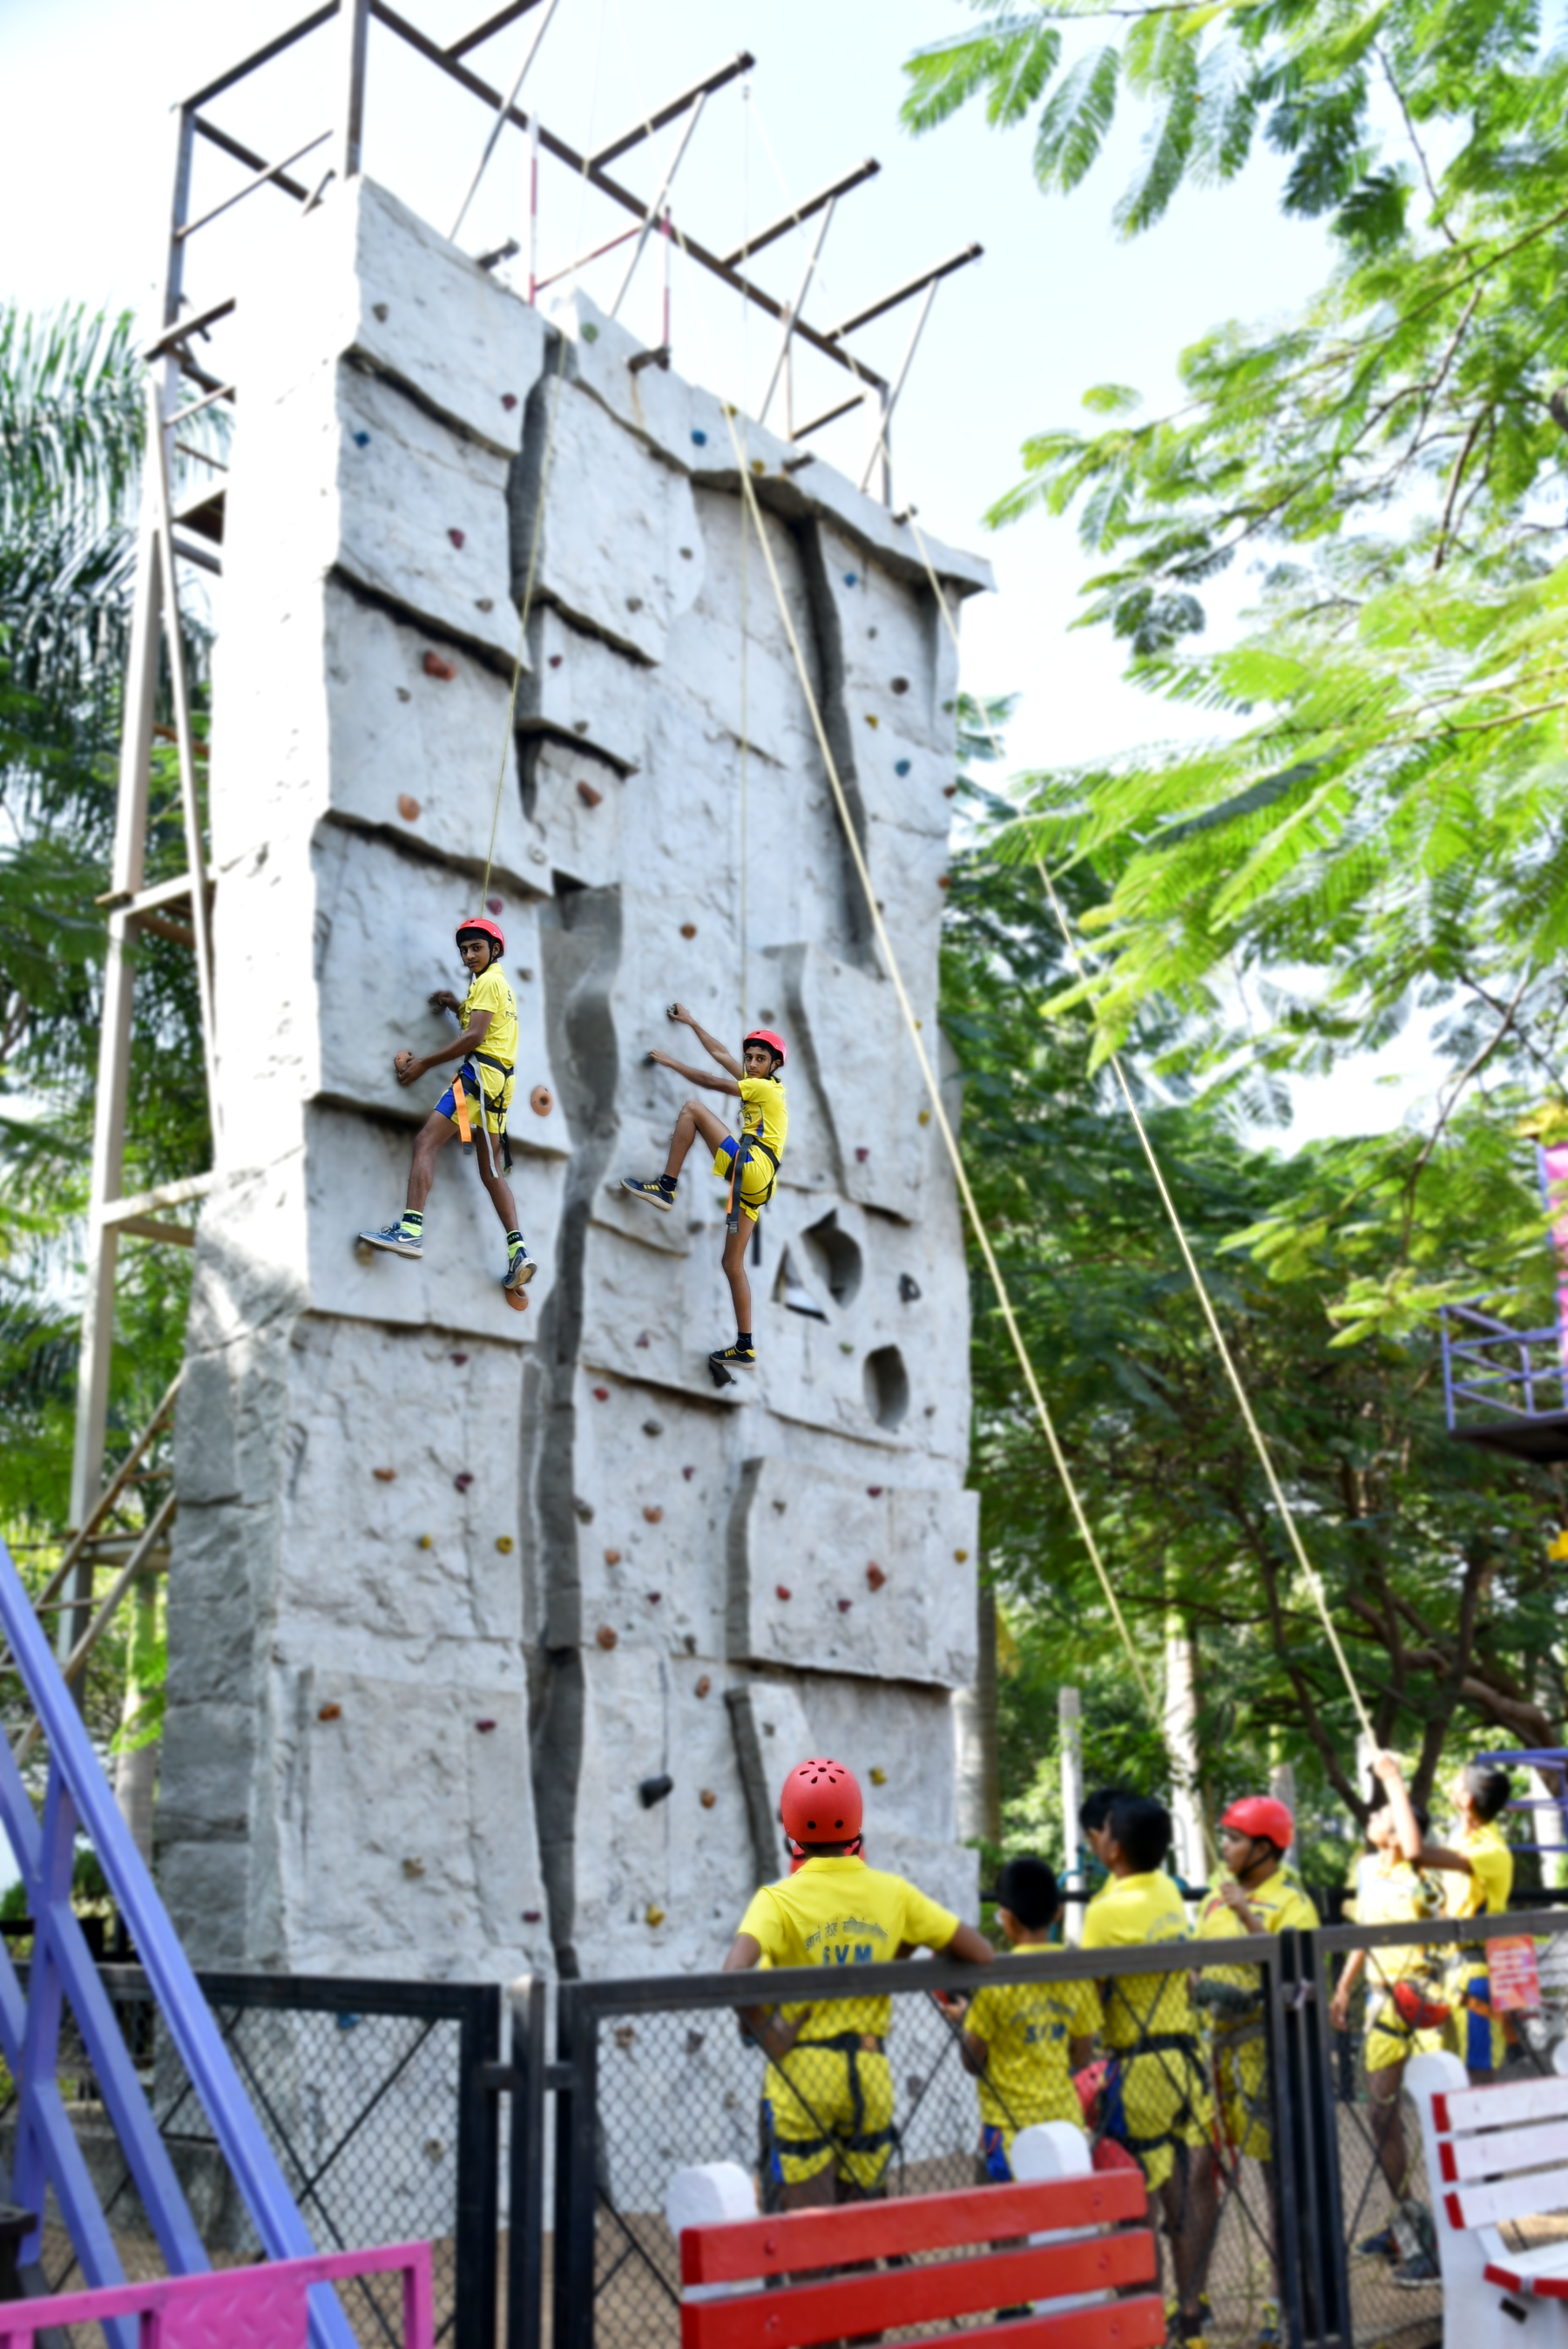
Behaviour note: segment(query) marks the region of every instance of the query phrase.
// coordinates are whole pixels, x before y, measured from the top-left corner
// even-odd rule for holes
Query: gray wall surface
[[[165,1895],[195,1962],[407,1975],[662,1971],[717,1963],[754,1883],[782,1859],[767,1806],[799,1751],[838,1752],[868,1785],[870,1856],[971,1907],[975,1865],[955,1841],[953,1696],[975,1677],[976,1522],[966,1475],[968,1292],[953,1181],[865,912],[758,546],[746,561],[746,1018],[787,1034],[790,1142],[754,1275],[758,1371],[716,1394],[705,1357],[733,1332],[719,1263],[725,1200],[698,1151],[667,1218],[618,1191],[622,1174],[656,1174],[686,1085],[645,1062],[649,1044],[703,1058],[663,1010],[676,997],[736,1044],[741,1021],[742,502],[729,429],[717,398],[655,367],[631,373],[632,339],[582,298],[541,316],[371,183],[359,180],[299,222],[294,264],[241,304],[253,341],[229,492],[211,738],[222,1180],[202,1213],[182,1402],[159,1851]],[[907,530],[834,472],[749,427],[758,497],[890,932],[923,1030],[933,1041],[957,682],[949,641]],[[540,1273],[520,1314],[500,1295],[500,1226],[454,1145],[438,1167],[421,1264],[356,1255],[355,1231],[400,1208],[409,1143],[444,1079],[400,1091],[390,1061],[450,1036],[426,995],[463,985],[451,931],[478,898],[500,781],[493,876],[520,1017],[514,1187]],[[539,558],[514,732],[507,710],[525,572]],[[983,564],[936,549],[953,598],[989,584]],[[785,1278],[810,1291],[824,1319],[785,1309]],[[675,1791],[645,1810],[638,1782],[666,1771]]]

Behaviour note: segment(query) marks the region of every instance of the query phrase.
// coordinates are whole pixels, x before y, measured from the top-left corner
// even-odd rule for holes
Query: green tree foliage
[[[1274,1759],[1291,1758],[1321,1817],[1345,1822],[1366,1791],[1354,1785],[1355,1719],[1315,1609],[1295,1568],[1123,1108],[1094,1053],[1093,1017],[1083,1004],[1042,1017],[1062,993],[1062,953],[1036,874],[995,855],[1012,828],[1011,804],[970,787],[975,837],[953,868],[943,957],[943,1025],[965,1070],[964,1149],[978,1201],[1148,1676],[1159,1687],[1166,1611],[1173,1606],[1198,1632],[1203,1662],[1200,1741],[1214,1800],[1264,1782]],[[1346,1345],[1333,1312],[1374,1243],[1350,1220],[1320,1212],[1350,1181],[1357,1144],[1324,1143],[1290,1157],[1239,1138],[1225,1098],[1174,1081],[1145,1088],[1140,1103],[1232,1348],[1258,1409],[1379,1736],[1409,1751],[1428,1788],[1445,1749],[1554,1742],[1565,1716],[1560,1599],[1545,1551],[1563,1497],[1542,1472],[1487,1462],[1447,1437],[1430,1319]],[[1054,1821],[1055,1691],[1066,1680],[1087,1690],[1090,1768],[1145,1784],[1165,1777],[1160,1749],[1045,1449],[983,1270],[975,1263],[975,1454],[987,1557],[1011,1640],[1003,1660],[1004,1781],[1016,1833]],[[1528,1245],[1539,1311],[1546,1312],[1553,1271],[1522,1146],[1488,1128],[1496,1195]],[[1131,1040],[1144,1064],[1180,1060],[1181,1030],[1146,1002]],[[1458,1248],[1469,1206],[1438,1184],[1427,1200],[1435,1247]],[[1099,885],[1082,865],[1067,876],[1072,913],[1087,921],[1100,903]],[[1292,1233],[1292,1255],[1258,1240],[1279,1227]]]
[[[1088,569],[1084,624],[1111,627],[1150,693],[1212,712],[1213,739],[1029,779],[1009,854],[1091,865],[1101,899],[1086,912],[1100,959],[1064,1000],[1091,1007],[1101,1052],[1131,1033],[1150,1003],[1180,1019],[1173,1067],[1243,1088],[1254,1115],[1292,1073],[1320,1077],[1418,1021],[1414,1052],[1431,1036],[1449,1073],[1426,1127],[1322,1160],[1302,1194],[1263,1216],[1262,1241],[1274,1270],[1303,1270],[1326,1224],[1355,1220],[1363,1244],[1339,1261],[1344,1333],[1398,1337],[1447,1295],[1507,1292],[1520,1277],[1526,1206],[1509,1128],[1563,1091],[1562,951],[1568,935],[1568,848],[1559,781],[1568,746],[1568,571],[1563,567],[1568,295],[1559,260],[1568,212],[1568,61],[1530,5],[1427,5],[1085,8],[1073,5],[980,9],[978,28],[912,58],[906,120],[923,130],[974,101],[998,125],[1036,123],[1035,177],[1047,190],[1074,185],[1093,165],[1123,89],[1150,119],[1143,164],[1117,216],[1129,234],[1162,215],[1185,181],[1232,179],[1261,150],[1281,157],[1283,210],[1325,221],[1337,261],[1303,316],[1283,326],[1210,327],[1182,355],[1180,406],[1152,418],[1124,386],[1089,392],[1090,425],[1042,429],[992,521],[1075,512]],[[1237,642],[1203,647],[1212,581],[1250,565],[1257,608]],[[1061,24],[1098,16],[1115,29],[1110,45],[1068,56]],[[1243,988],[1256,1015],[1244,1035],[1236,1007]]]
[[[67,1501],[79,1311],[75,1288],[93,1122],[106,921],[95,899],[108,888],[133,550],[129,524],[139,488],[145,409],[129,322],[71,310],[43,319],[0,308],[0,1169],[8,1207],[0,1249],[0,1399],[7,1436],[0,1454],[0,1524],[25,1541],[39,1540],[64,1524]],[[207,1127],[193,960],[178,940],[142,933],[137,943],[138,980],[126,1182],[133,1189],[194,1172],[206,1164]],[[130,1240],[122,1246],[119,1335],[111,1390],[111,1447],[147,1417],[181,1358],[189,1268],[182,1253]],[[170,743],[155,749],[148,881],[186,869],[177,763]],[[201,678],[205,646],[193,628],[188,649]]]

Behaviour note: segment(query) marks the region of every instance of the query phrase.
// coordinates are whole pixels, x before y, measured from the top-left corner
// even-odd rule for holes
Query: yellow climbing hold
[[[871,1776],[872,1784],[879,1786],[887,1784],[887,1773],[881,1767],[873,1766],[871,1772]]]
[[[515,1546],[512,1537],[505,1535],[498,1537],[494,1545],[499,1554],[507,1555],[511,1553]]]
[[[418,1547],[422,1549],[431,1549],[434,1546],[434,1537],[427,1532],[418,1537]]]
[[[966,1548],[956,1548],[954,1553],[955,1562],[962,1563],[967,1562],[970,1554]]]
[[[923,1126],[926,1125],[930,1123],[931,1113],[930,1109],[922,1109],[918,1114],[918,1123]]]
[[[651,1902],[645,1911],[645,1920],[649,1927],[656,1930],[665,1920],[665,1911],[655,1903]]]

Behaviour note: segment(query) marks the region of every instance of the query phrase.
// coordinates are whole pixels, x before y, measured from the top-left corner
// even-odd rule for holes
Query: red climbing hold
[[[460,1366],[467,1363],[469,1357],[466,1351],[454,1351],[449,1358],[454,1365]]]
[[[376,1467],[372,1473],[377,1481],[388,1483],[396,1479],[398,1471],[394,1467]]]
[[[487,910],[493,916],[499,916],[504,910],[503,901],[498,897],[492,897],[486,900]]]
[[[649,1505],[645,1506],[642,1513],[645,1521],[651,1525],[661,1523],[664,1513],[662,1506]]]
[[[542,1117],[551,1115],[552,1108],[552,1095],[547,1087],[542,1084],[534,1087],[530,1094],[530,1104],[534,1112]]]
[[[865,1163],[869,1158],[870,1154],[869,1147],[863,1146],[857,1146],[855,1153],[856,1158],[859,1163]]]
[[[776,1588],[776,1597],[782,1601],[789,1601],[792,1595],[790,1589],[779,1583]]]
[[[694,1476],[696,1473],[695,1465],[683,1466],[681,1473],[684,1480],[690,1481]]]
[[[447,534],[455,549],[461,550],[465,543],[466,533],[459,528],[449,528]]]
[[[651,1346],[651,1335],[647,1330],[644,1330],[634,1341],[637,1348],[645,1350]]]
[[[535,1924],[542,1921],[542,1912],[535,1910],[527,1910],[521,1913],[522,1922]]]
[[[595,1635],[597,1643],[607,1651],[612,1650],[618,1644],[618,1633],[612,1626],[603,1625],[598,1630]]]
[[[603,1402],[609,1400],[609,1389],[603,1387],[596,1387],[593,1390],[593,1399]]]
[[[949,876],[945,874],[939,876],[938,886],[944,891],[948,889],[950,885]]]
[[[505,392],[500,397],[500,404],[507,412],[514,410],[518,404],[518,396],[511,392]]]
[[[319,1721],[327,1722],[335,1721],[341,1718],[342,1706],[336,1702],[329,1702],[322,1705],[318,1710],[317,1717]]]
[[[548,665],[552,668],[557,668],[562,665],[564,656],[559,653],[548,657]]]
[[[576,784],[577,794],[582,802],[590,809],[595,808],[602,803],[603,793],[584,780],[580,779]]]
[[[484,1718],[477,1721],[475,1724],[476,1730],[481,1733],[491,1732],[498,1726],[497,1722],[490,1718]]]
[[[431,650],[427,650],[423,658],[424,672],[427,676],[444,681],[452,681],[457,676],[457,667],[455,663],[446,659]]]
[[[866,1578],[869,1586],[873,1592],[882,1588],[888,1578],[886,1572],[874,1561],[867,1565]]]
[[[618,1548],[606,1548],[603,1554],[604,1561],[607,1566],[614,1567],[621,1562],[622,1553]]]
[[[853,1601],[847,1598],[841,1598],[837,1603],[840,1613],[847,1613],[852,1607]]]
[[[881,1497],[884,1488],[879,1485],[867,1487],[868,1496],[874,1498]]]
[[[397,804],[400,816],[406,821],[410,823],[418,820],[421,812],[421,803],[410,794],[403,793],[398,796]]]
[[[681,926],[680,934],[683,937],[688,940],[695,938],[696,932],[696,925],[688,922]]]
[[[662,1593],[657,1591],[652,1591],[647,1594],[649,1604],[659,1604],[662,1598]]]
[[[465,1492],[473,1485],[475,1478],[473,1472],[460,1472],[453,1477],[454,1487],[460,1492]]]

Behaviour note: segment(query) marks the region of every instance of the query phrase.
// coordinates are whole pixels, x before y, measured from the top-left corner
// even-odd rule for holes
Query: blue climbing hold
[[[847,586],[853,587],[857,583],[858,574],[852,572],[849,572],[844,574],[844,583]]]
[[[902,759],[895,763],[895,774],[902,778],[907,776],[911,771],[911,761],[907,759]]]
[[[358,2013],[344,2012],[336,2015],[336,2027],[341,2032],[346,2032],[357,2028],[363,2019]]]
[[[691,432],[691,439],[694,444],[700,447],[707,445],[707,436],[705,430],[694,428]]]
[[[352,435],[356,445],[362,449],[369,445],[371,436],[367,430],[358,430]]]

